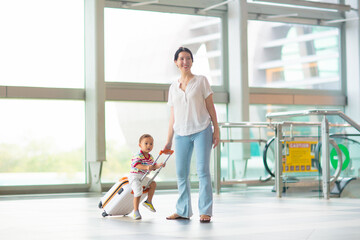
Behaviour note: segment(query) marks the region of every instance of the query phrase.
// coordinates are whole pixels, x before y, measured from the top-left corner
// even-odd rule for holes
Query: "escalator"
[[[341,154],[346,156],[340,166],[336,166],[336,162],[331,159],[332,163],[334,175],[331,179],[332,179],[330,196],[333,197],[356,198],[360,198],[360,179],[357,177],[356,168],[359,172],[358,164],[359,160],[357,158],[355,164],[354,158],[350,158],[350,155],[346,147],[340,143],[344,143],[348,146],[352,144],[360,149],[360,142],[351,137],[360,137],[360,134],[331,134],[330,136],[333,147],[335,144],[340,146]],[[313,167],[318,171],[314,176],[313,181],[306,181],[300,176],[291,176],[291,174],[283,178],[283,193],[294,191],[294,188],[301,189],[301,191],[318,191],[320,194],[322,190],[321,186],[321,179],[322,171],[320,157],[321,159],[321,148],[322,144],[319,140],[314,149],[312,163]],[[270,165],[268,159],[268,151],[273,143],[274,143],[275,137],[269,139],[265,145],[263,152],[263,163],[265,169],[270,176],[275,177],[275,174]],[[309,139],[316,139],[317,137],[308,136]],[[302,140],[307,137],[301,136]]]

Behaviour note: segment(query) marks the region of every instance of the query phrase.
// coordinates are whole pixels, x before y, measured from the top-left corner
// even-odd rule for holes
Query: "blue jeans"
[[[212,128],[210,124],[206,129],[200,132],[186,136],[180,136],[175,134],[175,146],[176,168],[179,197],[176,206],[176,213],[181,216],[188,218],[193,215],[191,203],[190,182],[189,178],[191,158],[194,147],[195,147],[197,172],[199,179],[199,200],[198,204],[199,210],[199,214],[212,216],[213,196],[210,169],[210,158],[212,143]]]

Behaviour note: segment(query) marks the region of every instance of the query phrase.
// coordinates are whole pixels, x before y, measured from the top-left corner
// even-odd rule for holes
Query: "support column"
[[[228,77],[229,89],[228,120],[230,122],[238,122],[249,121],[249,97],[248,74],[248,52],[247,41],[248,35],[247,30],[248,22],[247,3],[243,0],[235,0],[228,3],[228,50],[228,61],[229,79]],[[250,156],[250,144],[233,144],[229,146],[229,155],[228,164],[229,178],[241,178],[245,177],[246,164]],[[249,139],[249,129],[244,129],[240,130],[232,131],[232,138],[237,139]]]
[[[105,93],[104,70],[104,10],[105,0],[84,0],[85,8],[85,76],[86,100],[85,99],[86,144],[87,181],[90,183],[90,191],[97,192],[101,192],[101,174],[102,164],[105,160],[106,156],[105,137]]]
[[[356,122],[360,122],[360,104],[359,106],[360,98],[360,69],[360,47],[359,49],[360,41],[360,19],[356,20],[348,21],[345,24],[345,49],[346,63],[347,63],[344,67],[346,74],[342,76],[346,77],[346,83],[348,84],[343,84],[347,98],[347,105],[345,109],[345,113],[351,118],[355,120]],[[360,16],[360,0],[346,0],[344,4],[349,4],[354,10],[346,14],[346,18],[355,18]]]
[[[230,100],[228,106],[228,117],[230,122],[234,122],[249,121],[249,97],[248,74],[248,66],[247,27],[247,6],[246,1],[238,0],[231,1],[228,6],[228,39],[229,59],[228,63],[229,67],[229,90]]]

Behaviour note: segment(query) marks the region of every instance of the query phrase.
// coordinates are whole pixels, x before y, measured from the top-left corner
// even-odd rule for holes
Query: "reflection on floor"
[[[197,202],[197,193],[193,192],[194,216],[188,221],[169,221],[164,218],[173,213],[177,196],[176,192],[170,191],[158,191],[154,199],[154,204],[158,212],[153,213],[142,207],[140,209],[143,219],[139,221],[133,220],[131,216],[101,217],[101,210],[97,208],[100,196],[99,194],[65,194],[13,196],[0,196],[0,233],[1,239],[125,239],[157,239],[284,239],[328,240],[333,239],[360,239],[360,200],[337,198],[326,200],[316,197],[286,196],[280,199],[276,198],[269,188],[248,189],[227,191],[214,196],[214,214],[212,222],[207,224],[200,223],[196,206]]]

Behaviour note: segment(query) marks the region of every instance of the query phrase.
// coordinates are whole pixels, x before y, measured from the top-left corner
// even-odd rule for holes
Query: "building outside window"
[[[0,75],[0,85],[15,86],[45,87],[64,88],[84,88],[84,3],[80,0],[67,0],[59,2],[52,0],[21,0],[17,1],[0,1],[0,27],[2,34],[0,41],[0,64],[1,68]]]
[[[35,100],[1,99],[0,104],[1,113],[0,136],[0,186],[17,185],[41,185],[58,184],[85,183],[85,131],[84,124],[85,118],[83,101],[45,100]]]
[[[110,82],[147,83],[153,83],[168,84],[175,80],[179,75],[178,70],[173,61],[174,54],[177,49],[182,46],[187,47],[193,52],[195,61],[192,69],[194,74],[201,74],[207,76],[211,85],[221,85],[223,82],[222,76],[221,27],[221,21],[219,17],[197,16],[180,14],[109,8],[105,8],[105,81]]]
[[[339,29],[332,27],[316,26],[257,21],[249,21],[248,25],[249,61],[249,87],[277,88],[306,89],[333,90],[340,90],[341,86],[340,75],[340,58]]]

